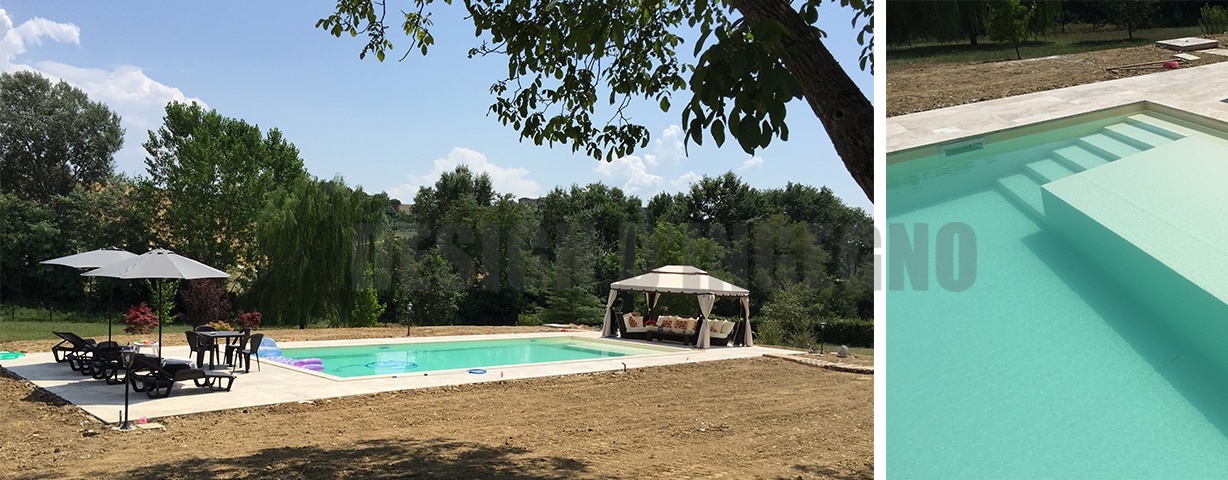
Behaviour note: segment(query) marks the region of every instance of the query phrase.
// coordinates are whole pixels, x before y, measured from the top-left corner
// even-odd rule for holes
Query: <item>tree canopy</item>
[[[62,81],[54,83],[35,72],[20,71],[13,73],[0,73],[0,179],[0,192],[11,193],[22,199],[49,203],[53,195],[67,195],[80,183],[104,183],[114,172],[113,156],[122,146],[124,130],[120,126],[120,117],[101,103],[90,101],[84,92]]]
[[[560,143],[607,162],[649,145],[649,131],[626,116],[626,108],[636,97],[652,101],[669,112],[673,92],[687,90],[692,96],[682,104],[681,124],[689,141],[700,145],[708,134],[719,147],[731,135],[748,154],[769,145],[774,139],[788,140],[787,102],[803,98],[821,122],[847,169],[871,200],[873,189],[873,106],[823,44],[825,33],[817,27],[821,0],[807,0],[796,6],[786,0],[682,1],[643,2],[534,0],[521,2],[466,0],[464,6],[482,43],[470,50],[470,56],[504,55],[508,62],[508,76],[495,80],[490,90],[496,98],[489,111],[537,145]],[[381,62],[393,48],[385,0],[338,0],[333,13],[315,24],[336,37],[366,35],[367,42],[358,55],[362,59],[370,52]],[[409,38],[405,56],[416,50],[425,55],[436,40],[431,32],[433,0],[408,0],[399,28]],[[873,1],[839,0],[840,6],[855,10],[853,25],[863,46],[860,68],[872,68]],[[696,62],[690,65],[680,58],[678,49],[692,32]]]
[[[146,163],[151,182],[164,197],[165,209],[163,216],[167,242],[186,254],[220,269],[228,269],[251,257],[250,247],[256,217],[263,205],[265,196],[280,186],[291,184],[307,176],[297,150],[276,128],[262,135],[259,128],[240,119],[225,117],[215,110],[206,111],[200,105],[172,102],[167,105],[163,125],[157,132],[151,131],[144,146],[148,154]]]

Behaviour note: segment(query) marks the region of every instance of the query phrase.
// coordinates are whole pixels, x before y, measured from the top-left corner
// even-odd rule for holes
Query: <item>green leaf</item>
[[[711,131],[714,141],[719,148],[724,143],[725,137],[725,129],[724,124],[719,118],[712,123]]]
[[[663,112],[668,112],[670,107],[669,97],[662,97],[660,102],[660,106]]]

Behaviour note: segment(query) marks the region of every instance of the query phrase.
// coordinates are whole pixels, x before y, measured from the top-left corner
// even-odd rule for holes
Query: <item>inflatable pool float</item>
[[[14,352],[0,351],[0,360],[11,360],[20,358],[25,356],[25,353],[18,352]]]

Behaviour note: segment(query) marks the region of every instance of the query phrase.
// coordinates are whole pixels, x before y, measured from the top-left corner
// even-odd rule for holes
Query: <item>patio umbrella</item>
[[[138,256],[84,273],[83,276],[98,276],[129,279],[180,279],[225,278],[230,276],[226,273],[164,249],[156,249]],[[159,318],[158,352],[161,357],[162,339],[162,319]],[[158,282],[158,299],[162,298],[161,283]]]
[[[43,264],[65,266],[80,269],[94,269],[136,257],[137,255],[127,251],[110,247],[47,260],[38,263]],[[112,340],[112,319],[108,313],[108,341]]]

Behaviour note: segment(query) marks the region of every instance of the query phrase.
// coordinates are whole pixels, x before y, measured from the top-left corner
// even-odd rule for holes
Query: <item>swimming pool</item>
[[[323,366],[322,373],[342,378],[347,378],[424,373],[448,370],[480,369],[552,362],[560,362],[667,353],[677,353],[678,349],[572,337],[541,337],[512,339],[426,342],[344,346],[284,348],[281,355],[296,360],[319,359]]]
[[[1221,134],[1175,112],[1132,106],[1042,125],[889,155],[887,175],[887,348],[890,353],[886,395],[887,474],[892,478],[1228,478],[1228,378],[1228,312],[1221,270],[1227,249],[1222,188],[1228,180],[1228,143]],[[941,226],[964,223],[975,236],[975,282],[944,289],[940,276],[965,271],[941,265],[953,260],[942,251]],[[917,289],[916,271],[930,282]]]

